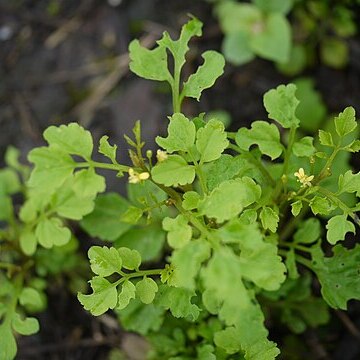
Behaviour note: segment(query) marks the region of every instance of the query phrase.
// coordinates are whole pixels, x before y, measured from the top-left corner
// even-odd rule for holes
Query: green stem
[[[304,217],[307,213],[309,209],[309,208],[308,204],[305,204],[300,213],[296,217],[292,217],[286,224],[284,228],[280,231],[279,237],[280,241],[284,242],[285,241],[294,233],[294,231],[298,224]]]
[[[117,164],[102,163],[90,160],[88,162],[84,162],[78,163],[76,165],[77,168],[81,168],[92,167],[104,169],[113,170],[120,172],[126,172],[128,171],[130,167],[125,165]]]
[[[181,112],[181,108],[182,96],[179,95],[180,81],[180,75],[181,69],[179,66],[177,59],[174,58],[174,76],[173,81],[171,85],[172,90],[173,106],[173,112],[175,113],[179,113]]]
[[[313,185],[315,185],[325,178],[329,176],[330,174],[332,163],[340,149],[340,145],[338,144],[334,149],[332,153],[328,159],[327,160],[323,168],[320,172],[318,176],[313,180]]]
[[[307,259],[302,256],[298,254],[295,254],[296,261],[301,264],[305,266],[311,270],[313,270],[313,266],[311,260]],[[278,249],[279,256],[280,255],[286,257],[287,255],[287,251],[283,249]]]
[[[146,276],[159,275],[162,273],[163,269],[155,269],[151,270],[143,270],[132,273],[127,274],[120,271],[119,274],[123,277],[121,278],[112,284],[113,286],[117,286],[123,282],[130,279],[130,278],[141,277]]]
[[[7,269],[14,271],[21,271],[21,267],[18,266],[13,264],[9,263],[0,262],[0,268]]]

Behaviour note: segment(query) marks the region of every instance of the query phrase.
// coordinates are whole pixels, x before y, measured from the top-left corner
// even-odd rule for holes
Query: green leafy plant
[[[42,195],[33,193],[25,184],[29,178],[30,168],[18,162],[19,152],[14,148],[10,147],[5,156],[7,167],[0,170],[0,316],[0,358],[5,360],[14,358],[17,351],[16,334],[25,335],[31,335],[39,331],[39,322],[33,315],[46,309],[47,305],[46,291],[53,280],[55,284],[60,282],[61,278],[68,282],[70,291],[76,292],[86,287],[85,277],[88,273],[88,268],[84,258],[77,252],[78,242],[68,229],[63,226],[64,217],[58,211],[60,204],[60,199],[46,190]],[[19,210],[19,201],[21,197],[28,199]],[[58,247],[52,248],[55,243]],[[38,242],[42,248],[37,247]],[[56,216],[56,211],[61,217]]]
[[[353,0],[346,1],[335,5],[328,0],[316,1],[308,0],[304,1],[284,0],[254,0],[250,2],[230,0],[219,0],[214,2],[214,11],[224,35],[222,46],[222,51],[227,60],[236,65],[244,64],[252,60],[257,56],[275,62],[279,70],[288,75],[296,75],[303,71],[306,66],[313,64],[315,59],[319,58],[321,62],[331,67],[338,68],[344,67],[348,61],[348,48],[346,39],[357,33],[354,8],[357,2]]]
[[[125,165],[124,151],[118,156],[117,146],[109,143],[107,135],[99,140],[98,151],[107,159],[102,162],[93,160],[94,144],[91,133],[75,123],[50,127],[43,133],[48,145],[31,150],[28,159],[35,165],[26,184],[26,200],[19,213],[21,228],[15,237],[3,236],[1,240],[8,238],[18,247],[17,252],[31,259],[43,248],[51,250],[68,243],[72,237],[66,219],[78,221],[87,234],[107,242],[90,247],[88,255],[93,276],[90,282],[91,292],[79,291],[78,298],[86,310],[97,316],[111,309],[116,312],[124,328],[146,336],[152,346],[148,359],[275,359],[280,352],[264,324],[265,315],[275,309],[280,310],[280,319],[295,333],[324,324],[329,320],[329,308],[346,309],[349,299],[360,299],[359,268],[360,246],[348,249],[341,244],[348,233],[354,233],[359,225],[360,174],[349,171],[343,156],[360,151],[354,108],[348,107],[334,119],[334,129],[320,130],[316,138],[299,136],[298,102],[295,84],[281,85],[265,94],[264,105],[272,122],[261,120],[253,122],[250,128],[241,128],[236,132],[227,132],[223,123],[215,118],[204,121],[204,114],[191,118],[180,112],[184,98],[199,99],[203,90],[211,87],[223,71],[224,61],[219,53],[210,50],[203,54],[204,63],[184,82],[181,75],[190,39],[201,34],[201,22],[194,18],[183,26],[179,39],[173,40],[166,32],[152,51],[142,47],[136,39],[130,45],[130,69],[142,78],[168,82],[172,91],[174,112],[169,118],[167,133],[154,139],[159,147],[155,158],[142,140],[140,122],[136,122],[132,137],[126,136],[132,166]],[[114,171],[117,177],[128,176],[128,198],[115,193],[99,194],[105,191],[105,181],[98,169]],[[13,337],[8,313],[1,304],[2,328],[1,359],[14,358],[14,340],[10,351],[8,345]],[[16,272],[0,273],[8,284],[17,282]],[[311,291],[313,281],[321,284],[321,298]],[[16,257],[5,267],[13,267]],[[6,198],[14,190],[5,190]],[[6,300],[10,307],[16,302]]]

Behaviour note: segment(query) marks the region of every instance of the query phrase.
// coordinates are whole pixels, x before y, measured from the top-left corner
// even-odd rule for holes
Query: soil
[[[204,22],[203,38],[194,40],[188,72],[200,62],[199,53],[207,49],[220,50],[222,36],[209,3],[201,0],[107,0],[58,1],[54,0],[0,0],[0,144],[0,164],[3,165],[3,154],[9,145],[18,146],[25,162],[27,152],[34,147],[43,144],[41,133],[49,125],[77,121],[91,130],[96,140],[106,133],[110,138],[110,142],[118,144],[120,149],[125,149],[123,134],[129,134],[136,119],[142,120],[143,134],[148,147],[154,147],[153,138],[166,128],[166,116],[171,113],[171,98],[167,88],[160,84],[139,79],[128,71],[126,59],[127,46],[131,39],[141,37],[151,45],[165,29],[175,35],[191,13]],[[125,348],[129,359],[143,359],[141,350],[147,345],[137,336],[122,332],[110,314],[99,319],[89,316],[71,293],[58,285],[49,289],[49,306],[47,311],[40,315],[41,331],[37,335],[21,339],[17,360],[42,359],[107,359],[111,348]],[[189,101],[184,104],[184,112],[189,115],[220,109],[228,111],[233,119],[232,128],[248,125],[254,120],[266,117],[261,96],[269,89],[292,80],[279,74],[271,62],[259,59],[241,67],[226,66],[226,71],[213,88],[205,92],[200,103]],[[284,346],[299,346],[299,359],[355,360],[360,358],[360,302],[351,302],[348,313],[334,312],[329,326],[307,332],[294,340],[286,329],[276,326],[270,327],[270,336]],[[350,61],[346,69],[336,70],[318,64],[304,73],[315,80],[316,87],[321,93],[330,113],[337,113],[350,104],[360,113],[360,36],[349,39]],[[118,181],[109,179],[107,188],[119,190]],[[353,158],[353,165],[359,171],[360,165],[359,158]],[[296,359],[287,355],[283,355],[283,359]],[[124,150],[122,158],[128,158]]]

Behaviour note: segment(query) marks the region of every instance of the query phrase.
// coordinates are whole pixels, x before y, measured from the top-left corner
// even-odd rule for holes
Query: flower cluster
[[[297,181],[301,183],[302,184],[302,188],[303,187],[309,186],[308,187],[312,186],[311,182],[314,178],[314,175],[309,175],[311,176],[306,175],[303,168],[300,168],[297,173],[296,171],[294,174],[298,179]]]

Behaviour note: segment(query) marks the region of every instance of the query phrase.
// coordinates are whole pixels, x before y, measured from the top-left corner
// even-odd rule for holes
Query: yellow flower
[[[129,174],[129,180],[128,178],[129,183],[135,184],[148,179],[150,176],[151,175],[147,172],[143,172],[141,173],[135,172],[133,168],[129,168],[128,172]]]
[[[168,156],[167,152],[159,149],[157,151],[156,157],[158,162],[162,162],[168,158]]]
[[[297,181],[301,183],[303,188],[304,187],[309,186],[309,187],[312,186],[311,182],[314,178],[314,175],[307,176],[305,173],[303,168],[300,168],[297,173],[296,171],[294,174],[298,179]]]

